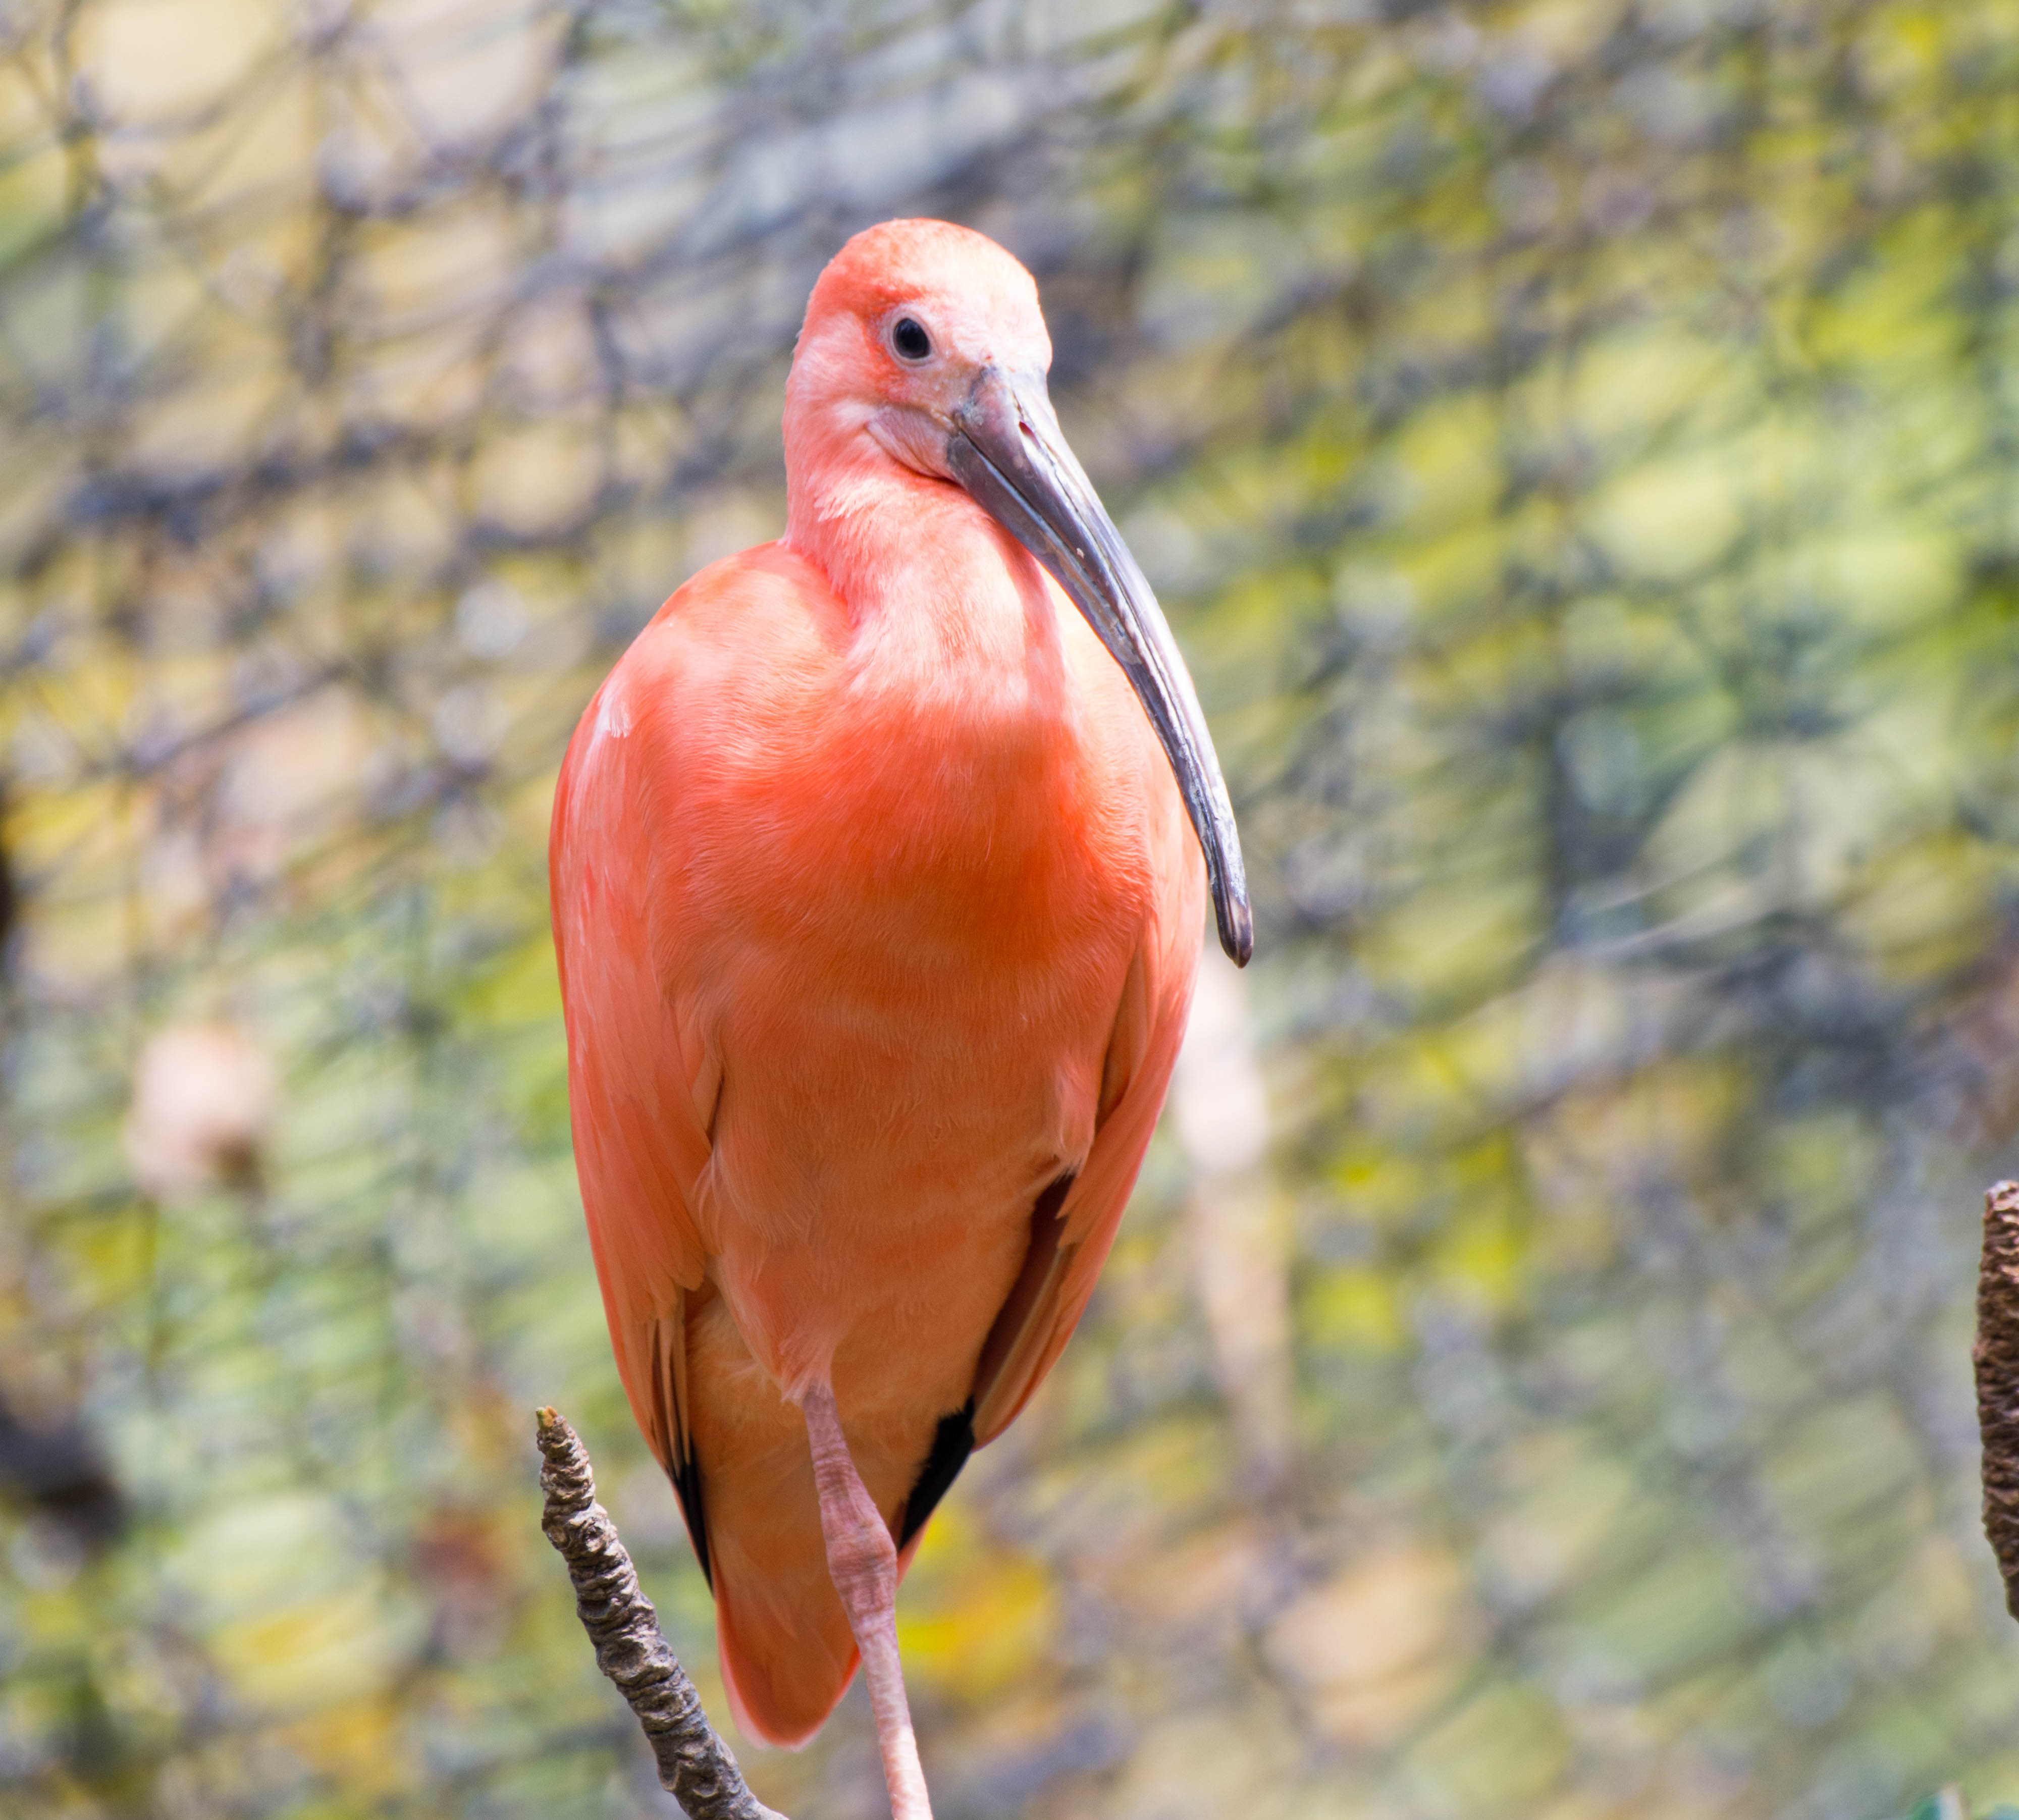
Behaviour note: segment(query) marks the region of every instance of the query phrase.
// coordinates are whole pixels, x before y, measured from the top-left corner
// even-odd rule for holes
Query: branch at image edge
[[[694,1686],[667,1642],[612,1520],[596,1499],[591,1461],[571,1425],[550,1407],[537,1411],[537,1441],[542,1457],[543,1531],[566,1564],[576,1594],[578,1614],[595,1648],[597,1666],[622,1693],[646,1734],[656,1759],[659,1780],[691,1820],[784,1820],[750,1793],[732,1752],[712,1727]]]

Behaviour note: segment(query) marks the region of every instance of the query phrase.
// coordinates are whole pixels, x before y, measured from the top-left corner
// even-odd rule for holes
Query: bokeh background
[[[995,234],[1038,273],[1053,330],[1060,415],[1160,590],[1198,674],[1241,812],[1260,919],[1250,973],[1210,966],[1175,1100],[1094,1308],[1044,1395],[948,1499],[903,1599],[904,1641],[941,1818],[1855,1820],[2019,1800],[2019,1648],[1977,1528],[1968,1311],[1979,1197],[2019,1127],[2019,21],[2010,0],[1087,0],[791,5],[765,0],[11,0],[0,12],[0,1811],[42,1817],[629,1816],[669,1813],[538,1529],[530,1410],[552,1401],[578,1421],[673,1637],[720,1717],[707,1596],[610,1365],[572,1176],[543,868],[547,803],[565,734],[616,652],[684,575],[782,527],[779,390],[807,289],[847,232],[893,213],[944,214]],[[883,1800],[860,1691],[808,1752],[742,1751],[759,1793],[801,1820],[873,1816]]]

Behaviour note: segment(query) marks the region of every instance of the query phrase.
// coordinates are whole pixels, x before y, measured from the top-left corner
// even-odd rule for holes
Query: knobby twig
[[[633,1565],[607,1511],[596,1502],[590,1459],[571,1427],[550,1407],[537,1412],[537,1439],[544,1460],[540,1478],[546,1499],[542,1530],[564,1560],[576,1592],[578,1615],[593,1644],[599,1668],[618,1686],[638,1718],[654,1752],[660,1781],[691,1820],[783,1820],[751,1794],[732,1753],[712,1728],[693,1684],[664,1637],[654,1607],[643,1593]]]
[[[1973,1349],[1981,1440],[1985,1528],[2006,1586],[2007,1610],[2019,1619],[2019,1182],[1999,1182],[1987,1193],[1978,1287],[1977,1338]]]

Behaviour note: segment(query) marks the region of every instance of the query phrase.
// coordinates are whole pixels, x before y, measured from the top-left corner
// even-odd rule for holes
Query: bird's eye
[[[891,330],[891,343],[896,353],[906,361],[916,361],[925,360],[932,351],[931,340],[925,328],[915,319],[908,316],[899,319]]]

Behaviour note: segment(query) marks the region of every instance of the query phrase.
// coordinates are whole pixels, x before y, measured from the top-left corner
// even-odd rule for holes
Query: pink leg
[[[890,1532],[861,1482],[843,1435],[832,1390],[819,1385],[807,1391],[801,1403],[811,1448],[831,1579],[841,1597],[858,1647],[870,1693],[894,1820],[931,1820],[930,1809],[908,1710],[894,1621],[897,1555]]]

